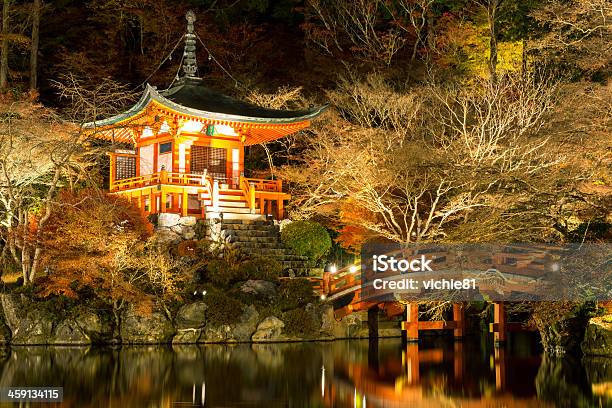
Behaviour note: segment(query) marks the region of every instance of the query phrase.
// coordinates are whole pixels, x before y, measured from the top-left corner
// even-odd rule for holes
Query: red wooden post
[[[407,341],[412,342],[418,341],[418,322],[419,318],[418,309],[418,303],[413,302],[406,305],[406,321],[402,323],[402,329],[406,331],[406,335]]]
[[[494,302],[494,340],[495,344],[500,344],[506,342],[506,319],[505,306],[503,302]]]
[[[455,321],[456,325],[455,329],[453,330],[455,338],[461,338],[464,336],[465,324],[465,307],[464,303],[453,303],[453,320]]]

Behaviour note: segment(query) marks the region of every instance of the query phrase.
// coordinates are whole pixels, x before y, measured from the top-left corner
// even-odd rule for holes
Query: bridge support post
[[[453,303],[453,320],[456,326],[453,330],[455,339],[459,339],[463,338],[464,334],[465,326],[465,303]]]
[[[374,307],[368,309],[368,333],[369,339],[374,339],[378,338],[378,306],[374,306]]]
[[[418,302],[407,303],[405,312],[406,316],[405,317],[406,321],[402,322],[402,330],[406,330],[406,342],[418,342],[419,335],[418,332],[419,319],[418,308]]]
[[[490,332],[494,332],[494,341],[496,347],[502,345],[506,342],[507,336],[507,328],[506,319],[505,306],[503,302],[494,302],[494,322],[490,326]]]

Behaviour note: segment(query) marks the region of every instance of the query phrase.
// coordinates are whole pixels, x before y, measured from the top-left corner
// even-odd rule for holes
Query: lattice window
[[[136,156],[116,156],[115,180],[127,179],[136,176]]]
[[[226,179],[226,166],[227,154],[226,149],[203,146],[191,146],[191,173],[199,174],[203,174],[205,170],[207,170],[207,174],[216,179]]]

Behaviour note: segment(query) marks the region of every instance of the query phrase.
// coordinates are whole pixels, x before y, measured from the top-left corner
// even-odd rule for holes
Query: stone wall
[[[305,339],[286,333],[283,321],[277,316],[263,316],[252,306],[245,306],[237,323],[216,325],[209,324],[206,319],[207,306],[205,300],[183,304],[172,317],[160,310],[154,310],[150,313],[143,313],[133,306],[128,306],[121,312],[119,327],[115,327],[115,319],[110,311],[105,312],[82,305],[60,313],[51,311],[47,302],[34,301],[21,294],[1,294],[0,299],[0,343],[19,345],[79,345],[119,343],[128,344],[161,344],[168,343],[179,344],[204,343],[271,342],[315,340],[330,340],[344,338],[363,338],[368,336],[366,321],[368,317],[358,314],[350,315],[339,321],[335,320],[331,305],[307,305],[306,309],[311,313],[317,314],[317,321],[321,322],[319,332]],[[395,330],[381,329],[380,336],[400,336],[399,328]]]

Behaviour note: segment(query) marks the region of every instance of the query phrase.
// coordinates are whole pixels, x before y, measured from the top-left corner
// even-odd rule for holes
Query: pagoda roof
[[[286,110],[270,109],[246,102],[223,94],[204,86],[202,80],[198,78],[182,78],[178,84],[168,89],[160,91],[148,84],[140,100],[131,108],[125,112],[108,118],[86,123],[85,128],[105,127],[125,122],[141,114],[152,101],[179,113],[203,119],[225,121],[240,123],[269,124],[292,124],[309,120],[319,115],[327,109],[328,105],[324,105],[305,110]]]

